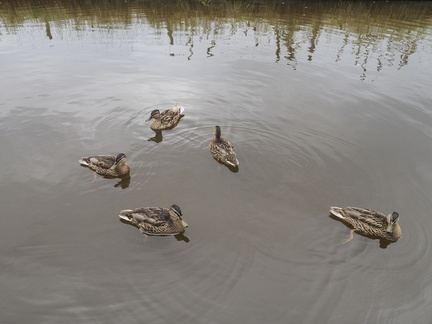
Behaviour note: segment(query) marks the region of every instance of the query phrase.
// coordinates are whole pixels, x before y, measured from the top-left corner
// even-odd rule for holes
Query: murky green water
[[[2,153],[0,239],[0,323],[348,323],[429,323],[432,316],[431,250],[432,134],[432,6],[430,2],[294,2],[276,3],[104,1],[23,1],[0,2],[0,149]],[[364,206],[385,212],[398,211],[403,234],[398,242],[387,245],[361,235],[343,246],[350,229],[329,217],[329,206]],[[171,237],[144,237],[135,227],[119,222],[118,211],[143,206],[168,207],[174,203],[179,205],[189,226],[183,236]],[[96,178],[77,162],[83,156],[126,152],[132,170],[129,179]],[[208,149],[214,125],[220,125],[224,136],[236,146],[240,167],[236,173],[213,160]],[[177,127],[157,137],[145,121],[153,109],[165,109],[178,103],[185,107],[185,116]]]

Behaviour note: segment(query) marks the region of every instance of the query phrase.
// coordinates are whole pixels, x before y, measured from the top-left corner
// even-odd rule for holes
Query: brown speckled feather
[[[215,159],[222,163],[229,164],[233,166],[238,166],[239,164],[234,147],[233,146],[229,141],[224,139],[225,138],[220,138],[220,140],[216,140],[215,138],[211,140],[209,144],[209,148],[212,154]]]
[[[116,158],[116,156],[110,155],[97,155],[99,156],[83,157],[82,160],[86,162],[87,162],[90,168],[102,168],[107,169],[111,167],[114,163]]]
[[[149,127],[153,130],[165,130],[174,128],[178,123],[183,116],[182,113],[184,109],[184,108],[180,106],[177,106],[170,108],[153,116],[152,121]]]
[[[130,166],[126,163],[121,163],[117,165],[114,169],[110,169],[116,161],[116,156],[110,155],[99,155],[95,156],[87,157],[82,157],[79,161],[80,164],[87,167],[98,174],[105,176],[120,177],[127,175],[130,171]]]
[[[153,235],[174,235],[183,232],[187,226],[187,223],[180,218],[171,208],[149,207],[145,207],[132,210],[124,210],[120,212],[119,217],[136,225],[140,229],[142,233]]]
[[[341,208],[337,207],[333,207],[329,210],[332,214],[340,218],[352,227],[354,231],[364,235],[383,238],[392,241],[398,240],[401,234],[400,226],[396,223],[393,228],[393,232],[388,232],[386,231],[389,224],[388,217],[382,213],[374,210],[362,208],[352,207]]]

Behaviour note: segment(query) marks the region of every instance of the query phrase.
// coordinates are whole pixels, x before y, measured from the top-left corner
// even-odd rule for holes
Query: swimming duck
[[[214,138],[210,141],[209,146],[210,151],[214,158],[218,161],[225,164],[229,165],[236,168],[239,164],[234,147],[229,141],[221,137],[221,130],[219,126],[214,126]]]
[[[144,207],[131,210],[122,210],[119,215],[120,218],[137,226],[143,234],[156,235],[175,235],[183,232],[189,226],[183,219],[181,210],[179,206],[174,203],[170,208],[150,207]]]
[[[157,109],[153,110],[150,115],[150,117],[145,121],[147,122],[151,120],[150,128],[155,131],[162,130],[171,129],[175,127],[183,115],[181,114],[185,109],[181,106],[177,105],[162,112]]]
[[[352,227],[349,238],[343,243],[347,243],[353,239],[353,232],[357,232],[364,235],[371,236],[394,242],[400,238],[401,234],[401,229],[398,223],[399,215],[396,211],[386,216],[383,213],[369,209],[353,207],[340,208],[338,207],[331,207],[329,212],[333,215],[341,219]]]
[[[103,176],[122,177],[130,173],[130,166],[126,163],[127,159],[125,153],[120,153],[116,156],[110,155],[102,155],[87,157],[82,157],[79,161],[80,164],[89,168],[98,174]]]

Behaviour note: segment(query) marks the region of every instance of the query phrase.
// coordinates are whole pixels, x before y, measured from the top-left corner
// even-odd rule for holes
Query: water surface
[[[355,318],[356,323],[428,323],[432,317],[431,251],[432,210],[432,96],[429,88],[432,71],[432,8],[430,2],[303,2],[267,3],[165,2],[57,1],[18,1],[0,3],[0,148],[2,152],[0,242],[1,323],[345,323]],[[386,213],[398,210],[403,234],[399,241],[390,245],[358,235],[349,244],[343,245],[350,229],[329,216],[329,206],[351,206],[374,208]],[[189,226],[183,236],[171,237],[144,237],[136,228],[118,221],[119,210],[145,206],[167,207],[178,203]],[[125,179],[94,178],[91,171],[78,165],[81,156],[127,153],[132,175]],[[216,162],[207,150],[214,124],[236,146],[240,167],[237,173]],[[185,107],[185,116],[177,127],[157,138],[145,120],[153,109],[165,109],[178,103]]]

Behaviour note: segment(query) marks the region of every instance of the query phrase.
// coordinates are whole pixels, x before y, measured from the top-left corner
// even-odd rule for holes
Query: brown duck
[[[350,237],[343,244],[347,243],[353,239],[353,233],[356,232],[365,235],[379,238],[394,242],[400,238],[401,234],[401,229],[398,223],[399,215],[396,211],[386,216],[382,213],[374,210],[362,208],[352,207],[341,208],[337,207],[330,207],[330,213],[339,218],[346,223],[351,226]]]
[[[213,157],[218,161],[225,164],[234,167],[239,167],[239,162],[237,158],[234,146],[227,140],[221,137],[221,130],[219,126],[214,126],[214,138],[210,141],[209,146],[210,151]]]
[[[100,175],[104,176],[121,177],[125,176],[130,173],[130,166],[126,163],[127,159],[126,155],[124,153],[120,153],[116,156],[112,155],[101,155],[86,157],[82,157],[79,161],[80,164],[87,167],[95,172]]]
[[[177,105],[173,107],[161,112],[157,109],[153,110],[150,115],[150,117],[145,121],[147,122],[151,120],[150,128],[155,131],[170,129],[174,128],[178,123],[183,116],[182,113],[185,109],[181,106]]]
[[[144,207],[131,210],[122,210],[119,215],[120,218],[137,226],[143,234],[156,235],[175,235],[184,232],[188,225],[183,219],[181,210],[178,205],[173,204],[170,208],[152,207]]]

